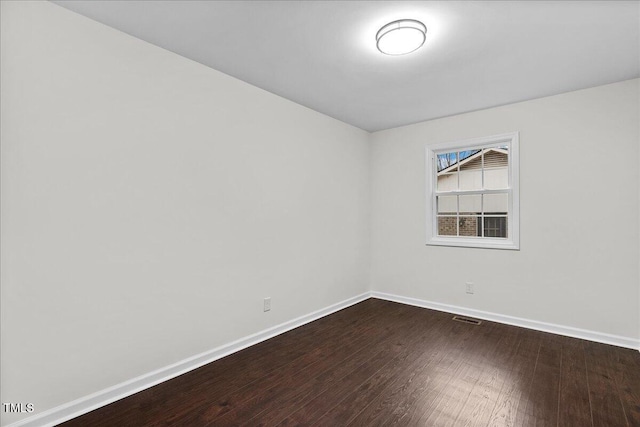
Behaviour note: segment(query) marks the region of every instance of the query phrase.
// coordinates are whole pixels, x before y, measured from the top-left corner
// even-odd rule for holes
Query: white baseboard
[[[640,340],[632,338],[608,334],[576,328],[494,313],[380,292],[372,291],[345,300],[325,308],[283,323],[246,337],[132,379],[8,425],[7,427],[32,427],[53,426],[151,387],[243,349],[370,298],[370,297],[456,314],[567,336],[633,349],[640,350]]]
[[[614,335],[544,322],[494,313],[413,298],[390,294],[376,291],[371,291],[371,297],[420,307],[467,316],[500,323],[571,337],[638,350],[640,350],[640,340],[628,337]]]
[[[362,294],[267,329],[186,359],[97,392],[8,425],[7,427],[32,427],[53,426],[86,413],[103,406],[141,391],[195,369],[226,356],[268,339],[370,298],[370,293],[366,292]]]

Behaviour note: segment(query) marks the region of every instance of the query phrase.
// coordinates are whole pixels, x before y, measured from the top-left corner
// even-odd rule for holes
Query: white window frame
[[[519,234],[519,131],[509,133],[459,141],[454,141],[426,146],[426,241],[427,245],[520,250]],[[474,190],[464,191],[458,190],[437,192],[437,176],[436,155],[445,153],[465,151],[472,148],[477,150],[491,147],[509,145],[508,176],[509,184],[506,190],[509,195],[507,218],[507,238],[496,238],[468,236],[463,237],[455,236],[438,236],[436,196],[478,194],[490,194],[494,192],[504,193],[504,190]]]

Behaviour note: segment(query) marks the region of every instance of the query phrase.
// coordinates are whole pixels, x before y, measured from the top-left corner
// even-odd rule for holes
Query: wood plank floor
[[[214,362],[198,369],[67,422],[63,426],[307,426],[561,426],[640,426],[640,354],[636,351],[489,322],[477,326],[451,320],[453,315],[370,298],[363,302]]]

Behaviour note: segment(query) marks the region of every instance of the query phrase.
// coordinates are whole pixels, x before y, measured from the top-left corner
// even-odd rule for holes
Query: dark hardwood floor
[[[330,426],[599,426],[640,426],[640,352],[486,321],[479,326],[453,321],[450,314],[372,299],[356,305],[224,358],[193,371],[67,422],[63,426],[294,426],[307,425]]]

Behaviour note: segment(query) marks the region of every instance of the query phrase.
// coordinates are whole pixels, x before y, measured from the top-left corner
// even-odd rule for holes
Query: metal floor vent
[[[457,321],[475,325],[480,325],[481,323],[481,321],[476,319],[459,316],[458,317],[457,315],[452,318],[455,321]]]

